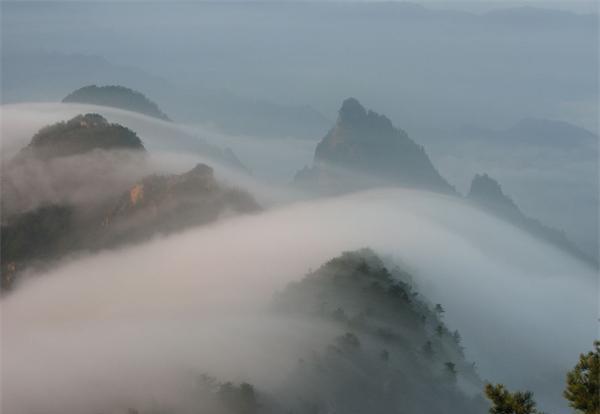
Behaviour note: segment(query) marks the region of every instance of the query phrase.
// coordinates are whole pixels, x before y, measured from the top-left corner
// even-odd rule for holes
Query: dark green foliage
[[[487,397],[491,402],[492,406],[489,411],[490,414],[541,414],[536,409],[536,404],[533,399],[533,395],[530,391],[522,392],[518,391],[513,393],[510,392],[501,384],[494,385],[490,384],[486,384],[485,389],[485,393]]]
[[[435,310],[438,315],[442,316],[445,312],[445,311],[441,304],[439,304],[439,303],[435,305]]]
[[[575,367],[567,375],[567,385],[563,395],[568,400],[571,407],[585,414],[600,414],[600,341],[594,341],[594,350],[580,355],[579,360]]]
[[[64,242],[64,236],[72,230],[73,222],[73,208],[66,206],[49,205],[40,207],[32,211],[13,217],[9,223],[2,225],[1,232],[0,262],[2,263],[2,273],[1,286],[2,290],[8,289],[13,285],[16,273],[26,261],[47,259],[56,253]]]
[[[97,114],[86,114],[77,116],[66,122],[60,122],[43,128],[33,136],[30,144],[19,155],[26,156],[32,155],[41,159],[81,154],[97,149],[108,150],[128,150],[145,151],[144,147],[138,136],[132,131],[120,125],[108,123],[106,119]]]
[[[342,349],[346,349],[355,350],[360,348],[360,342],[357,336],[354,333],[348,332],[343,335],[335,339],[337,343]]]
[[[103,86],[89,85],[76,90],[62,100],[66,103],[83,103],[118,108],[140,113],[153,117],[168,121],[169,119],[159,108],[157,104],[153,102],[141,93],[131,89],[121,86]]]
[[[258,412],[259,406],[254,388],[251,384],[243,383],[238,386],[230,382],[227,382],[219,386],[218,395],[224,406],[228,408],[231,413],[240,414],[254,414]]]
[[[363,249],[355,252],[347,252],[331,260],[298,282],[292,283],[274,298],[274,309],[296,318],[308,318],[314,323],[333,324],[339,331],[324,348],[303,356],[303,361],[280,392],[289,401],[300,401],[291,412],[327,412],[385,414],[398,411],[407,414],[446,413],[478,414],[485,410],[485,405],[462,394],[456,385],[458,376],[465,375],[466,380],[479,381],[470,364],[466,361],[455,341],[450,335],[435,336],[435,327],[443,325],[433,307],[420,298],[408,282],[410,275],[396,267],[389,267],[369,249]]]
[[[422,349],[423,354],[428,358],[429,358],[433,357],[434,353],[432,342],[428,340],[423,346]]]
[[[444,368],[446,376],[448,377],[450,381],[455,381],[457,377],[457,373],[456,366],[457,365],[452,362],[447,362],[444,364]]]

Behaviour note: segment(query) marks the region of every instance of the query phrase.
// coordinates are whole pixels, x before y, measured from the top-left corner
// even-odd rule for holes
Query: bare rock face
[[[454,193],[454,189],[441,176],[432,164],[423,147],[417,144],[402,130],[394,127],[388,118],[365,108],[353,97],[344,101],[339,111],[338,119],[335,125],[316,147],[313,166],[298,173],[295,182],[311,187],[338,192],[364,187],[370,187],[383,184],[419,188],[446,193]]]
[[[103,227],[108,228],[108,238],[118,240],[130,240],[147,237],[157,232],[168,233],[214,221],[224,214],[250,213],[260,210],[259,206],[249,193],[238,189],[225,187],[218,183],[214,176],[212,168],[204,164],[198,164],[191,171],[178,175],[151,175],[135,184],[121,196],[103,219]]]

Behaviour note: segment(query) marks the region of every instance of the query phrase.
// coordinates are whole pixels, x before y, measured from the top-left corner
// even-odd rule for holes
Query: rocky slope
[[[478,173],[472,180],[469,192],[467,195],[467,200],[489,212],[511,223],[537,237],[556,246],[569,253],[597,267],[597,262],[585,254],[574,244],[568,239],[564,231],[558,230],[543,224],[539,221],[525,215],[511,198],[504,193],[500,185],[497,181],[485,174],[479,175]]]
[[[112,107],[136,112],[167,121],[171,120],[161,110],[156,103],[150,100],[140,92],[121,86],[112,85],[108,86],[103,86],[89,85],[76,90],[64,98],[61,102],[70,103],[80,103]]]
[[[432,164],[423,147],[415,143],[404,131],[393,126],[388,118],[366,109],[354,98],[349,98],[343,102],[335,125],[316,147],[313,165],[300,171],[295,178],[296,183],[323,192],[340,192],[383,184],[417,188],[446,193],[454,193],[454,189],[441,176]]]

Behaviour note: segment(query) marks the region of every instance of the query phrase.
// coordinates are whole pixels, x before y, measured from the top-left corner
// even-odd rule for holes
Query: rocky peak
[[[356,98],[348,98],[342,104],[337,122],[316,147],[312,169],[306,169],[297,175],[297,181],[304,185],[314,185],[318,187],[325,183],[329,187],[338,188],[317,189],[318,191],[333,192],[382,185],[395,185],[432,190],[447,193],[454,193],[454,189],[441,177],[431,162],[423,147],[414,142],[403,129],[394,127],[391,121],[385,116],[364,108]],[[331,167],[351,173],[341,177],[332,171]]]
[[[340,109],[338,113],[339,113],[338,123],[350,123],[350,124],[362,121],[366,118],[367,114],[366,110],[360,103],[357,99],[351,97],[344,100]]]
[[[488,175],[489,174],[483,174],[476,174],[472,180],[469,192],[467,197],[470,199],[480,203],[493,205],[497,207],[514,210],[518,210],[518,208],[512,199],[504,193],[499,183]]]

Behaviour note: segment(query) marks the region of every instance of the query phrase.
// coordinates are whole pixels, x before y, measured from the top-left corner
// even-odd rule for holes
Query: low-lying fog
[[[263,313],[273,293],[342,251],[367,246],[401,261],[413,269],[420,292],[446,307],[446,323],[463,334],[467,358],[476,362],[483,378],[533,390],[543,409],[557,407],[566,371],[597,336],[597,282],[594,272],[581,263],[515,229],[455,199],[415,191],[384,189],[318,201],[297,203],[252,216],[232,218],[214,225],[165,238],[158,238],[143,245],[69,260],[49,274],[25,284],[3,300],[3,403],[8,412],[99,412],[108,402],[123,407],[185,398],[185,378],[204,372],[234,380],[248,380],[261,389],[271,389],[295,362],[293,349],[316,346],[335,336],[324,327],[266,317]]]
[[[190,163],[200,155],[194,152],[203,141],[222,149],[230,147],[255,176],[272,183],[287,184],[298,170],[312,161],[316,142],[286,137],[266,140],[249,136],[236,136],[225,134],[206,125],[183,125],[159,120],[135,113],[109,107],[79,104],[45,103],[23,103],[19,104],[2,105],[0,109],[2,117],[2,147],[4,159],[10,158],[24,146],[28,144],[32,136],[42,127],[57,122],[67,120],[81,113],[98,113],[112,123],[118,123],[128,127],[139,135],[147,149],[154,151],[178,153],[177,169],[181,167],[181,154],[190,155]],[[316,141],[322,137],[315,137]]]
[[[191,392],[189,379],[204,372],[233,381],[249,381],[262,390],[273,389],[295,364],[298,350],[320,347],[337,334],[330,326],[282,319],[265,312],[273,293],[345,250],[367,247],[407,265],[416,276],[417,289],[434,303],[442,303],[447,311],[445,319],[450,328],[460,330],[468,359],[475,362],[482,377],[518,389],[532,389],[542,409],[558,412],[565,404],[561,396],[565,372],[572,367],[579,353],[587,350],[598,333],[598,280],[594,269],[456,198],[400,189],[379,189],[335,198],[298,202],[299,195],[283,187],[297,169],[310,162],[315,143],[261,141],[248,137],[232,137],[201,127],[183,127],[112,108],[57,104],[27,104],[2,106],[3,160],[10,159],[40,127],[87,112],[97,112],[136,131],[162,171],[183,172],[200,160],[216,166],[216,177],[250,190],[266,207],[276,205],[260,214],[223,220],[214,225],[163,238],[157,238],[142,245],[69,258],[43,277],[33,278],[2,299],[2,351],[3,407],[10,413],[104,412],[119,408],[152,406],[153,402],[184,404]],[[196,136],[222,148],[230,145],[256,174],[250,177],[191,150]]]

